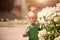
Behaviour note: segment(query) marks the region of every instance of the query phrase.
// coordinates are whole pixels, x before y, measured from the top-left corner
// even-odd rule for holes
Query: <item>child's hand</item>
[[[27,37],[26,34],[23,34],[23,37]]]

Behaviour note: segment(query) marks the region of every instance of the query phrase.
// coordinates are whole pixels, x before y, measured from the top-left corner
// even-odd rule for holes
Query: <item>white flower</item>
[[[60,12],[56,13],[59,15],[60,15]]]
[[[57,7],[59,8],[60,7],[60,3],[56,4]]]
[[[46,32],[49,34],[50,34],[50,32]]]
[[[42,17],[40,21],[40,18],[38,18],[38,20],[40,23],[44,23],[45,22],[43,18]]]
[[[56,6],[52,7],[47,7],[42,9],[42,10],[37,13],[38,17],[38,21],[41,23],[44,23],[45,21],[43,17],[49,17],[49,20],[55,19],[54,20],[56,23],[58,20],[58,18],[53,18],[57,15],[56,14],[60,15],[60,12],[58,11],[56,11],[60,8],[60,4],[59,2]],[[49,21],[48,23],[50,23]]]
[[[54,39],[55,40],[60,40],[60,36],[59,36]]]
[[[50,24],[50,21],[47,22]]]
[[[54,20],[54,22],[57,22],[58,21],[58,17],[55,17]]]

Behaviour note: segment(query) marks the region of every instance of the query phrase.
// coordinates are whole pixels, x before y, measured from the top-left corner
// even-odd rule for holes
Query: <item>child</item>
[[[42,28],[38,28],[40,27],[36,24],[37,20],[37,14],[36,14],[33,12],[29,12],[28,16],[27,16],[30,23],[27,27],[26,32],[27,33],[22,36],[27,37],[29,37],[29,40],[39,40],[38,35],[38,31],[44,29]]]

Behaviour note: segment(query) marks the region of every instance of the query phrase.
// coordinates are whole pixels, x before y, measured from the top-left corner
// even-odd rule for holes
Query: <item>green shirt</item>
[[[38,31],[44,29],[40,27],[39,29],[39,26],[36,24],[30,24],[27,26],[26,33],[26,34],[29,38],[29,40],[38,40]]]

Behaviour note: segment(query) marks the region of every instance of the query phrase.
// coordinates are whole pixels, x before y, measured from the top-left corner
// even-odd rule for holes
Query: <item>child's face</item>
[[[37,16],[35,14],[33,17],[32,15],[29,19],[30,23],[35,24],[37,20]]]

